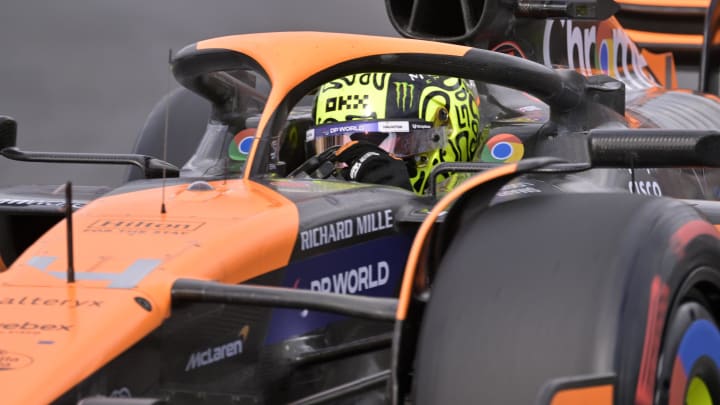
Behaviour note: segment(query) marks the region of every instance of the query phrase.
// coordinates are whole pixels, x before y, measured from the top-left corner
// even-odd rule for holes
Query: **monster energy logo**
[[[396,103],[397,107],[404,111],[411,109],[413,104],[414,84],[405,82],[394,82],[396,93]],[[408,100],[409,98],[409,104],[406,104]]]

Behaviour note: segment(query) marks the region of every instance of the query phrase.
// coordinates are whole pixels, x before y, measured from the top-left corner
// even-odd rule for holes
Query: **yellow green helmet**
[[[435,166],[442,162],[466,162],[473,159],[479,146],[479,125],[478,100],[474,85],[462,79],[444,76],[400,73],[363,73],[346,76],[325,84],[318,90],[313,109],[315,127],[309,131],[306,140],[315,153],[320,153],[331,146],[340,145],[355,140],[370,141],[407,162],[412,187],[416,193],[424,193],[430,173]]]

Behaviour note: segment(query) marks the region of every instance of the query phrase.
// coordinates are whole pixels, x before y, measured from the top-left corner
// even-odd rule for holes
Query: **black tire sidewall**
[[[636,401],[641,366],[645,364],[646,374],[654,377],[665,321],[677,291],[693,269],[720,262],[717,238],[702,233],[678,242],[677,231],[687,224],[704,220],[694,209],[678,201],[617,194],[558,194],[533,197],[499,205],[463,224],[441,262],[421,329],[418,345],[415,396],[418,403],[504,401],[515,403],[532,401],[550,380],[581,375],[616,374],[617,378],[616,404],[630,404]],[[514,246],[500,261],[495,257],[503,247],[498,238]],[[652,296],[654,284],[664,295]],[[654,381],[647,388],[652,401]]]

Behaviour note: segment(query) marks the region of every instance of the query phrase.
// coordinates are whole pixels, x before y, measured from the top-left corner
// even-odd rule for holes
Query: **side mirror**
[[[17,130],[17,122],[12,118],[8,116],[0,116],[0,151],[8,147],[12,147],[16,146]]]
[[[69,163],[121,164],[130,164],[139,167],[143,172],[146,178],[177,177],[180,169],[169,163],[149,156],[137,154],[114,154],[92,153],[47,152],[25,151],[16,148],[17,128],[17,123],[12,117],[0,115],[0,156],[13,160],[21,161],[40,162]]]

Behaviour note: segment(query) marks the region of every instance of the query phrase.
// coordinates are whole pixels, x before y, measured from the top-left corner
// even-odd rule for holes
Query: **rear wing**
[[[538,46],[525,38],[507,39],[508,25],[524,20],[553,19],[594,22],[610,19],[614,16],[631,43],[643,49],[642,56],[655,64],[671,66],[672,79],[659,72],[659,84],[667,88],[678,87],[693,89],[708,93],[719,94],[718,75],[720,37],[716,35],[720,26],[720,17],[716,0],[561,0],[550,2],[538,0],[517,0],[511,1],[489,0],[482,2],[458,2],[451,5],[442,0],[386,0],[386,7],[391,24],[404,37],[455,43],[486,49],[493,49],[493,44],[504,44],[503,51],[510,42],[513,48]],[[557,63],[546,59],[541,61],[538,52],[515,52],[516,56],[526,57],[548,65]],[[675,80],[675,64],[680,78]]]
[[[620,7],[620,11],[615,15],[629,35],[638,46],[657,52],[674,51],[688,51],[700,54],[703,42],[703,31],[705,16],[711,0],[661,0],[655,1],[650,4],[646,1],[632,0],[616,0]]]
[[[649,4],[641,0],[616,0],[620,5],[620,11],[615,15],[630,37],[638,46],[657,52],[673,52],[680,72],[689,75],[697,74],[699,65],[699,75],[697,79],[697,91],[719,95],[718,70],[720,39],[716,35],[720,26],[720,14],[717,0],[659,0]]]

